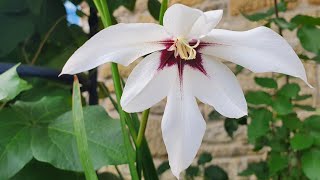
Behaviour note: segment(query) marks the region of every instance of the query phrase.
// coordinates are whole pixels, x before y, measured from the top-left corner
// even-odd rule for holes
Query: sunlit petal
[[[245,98],[242,90],[235,76],[231,70],[225,65],[218,61],[216,61],[213,57],[202,55],[203,62],[203,66],[207,73],[205,76],[201,71],[191,70],[187,72],[188,76],[186,80],[191,81],[192,85],[192,91],[195,96],[202,102],[210,105],[214,107],[216,111],[225,116],[231,118],[239,118],[243,116],[247,115],[247,106]]]
[[[205,132],[205,122],[199,110],[195,97],[193,97],[191,93],[191,89],[186,81],[180,84],[178,74],[176,74],[176,80],[175,84],[172,88],[167,98],[167,103],[163,117],[161,126],[162,128],[162,133],[164,141],[168,154],[169,162],[171,169],[172,173],[178,178],[181,171],[185,169],[191,164],[193,160],[196,155],[201,143],[203,136]]]
[[[211,43],[211,45],[203,47],[199,52],[209,55],[215,56],[238,64],[254,72],[260,73],[263,72],[275,72],[282,73],[300,78],[307,83],[306,73],[303,65],[291,46],[279,35],[271,29],[264,27],[259,27],[248,31],[240,32],[218,29],[212,30],[207,36],[202,39],[203,42]]]
[[[193,25],[202,14],[203,16],[203,12],[197,9],[191,8],[181,4],[175,4],[166,10],[163,21],[164,28],[166,29],[168,33],[175,37],[187,37]]]
[[[212,10],[214,11],[210,11],[206,12],[196,20],[190,31],[190,32],[188,35],[189,39],[196,39],[201,37],[205,35],[211,31],[220,21],[222,17],[223,13],[223,10]]]
[[[156,42],[170,38],[162,26],[154,24],[140,23],[135,24],[120,24],[112,26],[101,31],[94,36],[89,40],[74,53],[69,59],[62,70],[62,74],[74,74],[85,71],[89,70],[107,62],[114,62],[125,65],[129,65],[133,61],[142,56],[165,48],[165,46]]]

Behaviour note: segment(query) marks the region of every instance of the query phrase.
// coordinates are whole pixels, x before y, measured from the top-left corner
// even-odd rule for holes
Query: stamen
[[[197,43],[195,45],[191,46],[189,44],[187,40],[183,38],[177,38],[176,40],[175,38],[174,44],[168,48],[168,51],[174,51],[174,56],[177,57],[179,55],[181,59],[186,60],[191,60],[196,58],[196,52],[195,48],[199,46],[200,42],[200,40],[197,40]]]

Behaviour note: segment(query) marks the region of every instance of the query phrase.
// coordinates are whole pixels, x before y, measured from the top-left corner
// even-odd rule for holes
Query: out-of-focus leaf
[[[161,3],[157,0],[148,0],[148,8],[149,12],[152,16],[154,19],[158,20],[159,18],[160,11],[161,5]]]
[[[75,180],[73,179],[80,180],[85,180],[83,174],[68,171],[64,171],[60,169],[58,169],[49,164],[40,162],[35,160],[32,160],[20,171],[13,177],[9,180],[58,180],[56,179],[63,180]]]
[[[297,116],[296,114],[291,115],[291,114],[283,117],[282,116],[283,124],[284,126],[291,130],[301,129],[303,126],[303,124]]]
[[[40,13],[43,1],[44,0],[27,0],[28,5],[30,10],[31,10],[31,12],[37,15]]]
[[[199,175],[199,171],[200,171],[199,167],[195,166],[189,166],[186,170],[186,174],[187,176],[192,178]]]
[[[203,165],[207,163],[211,162],[212,158],[212,155],[210,153],[206,152],[205,152],[201,154],[200,155],[198,161],[197,160],[198,165]]]
[[[259,105],[263,104],[268,105],[272,104],[272,99],[271,95],[263,91],[250,91],[246,93],[246,99],[249,104],[258,105]]]
[[[239,125],[237,119],[236,119],[229,118],[225,119],[224,123],[224,127],[230,137],[233,137],[233,133],[237,130]]]
[[[320,52],[320,38],[319,33],[320,35],[320,29],[314,26],[307,25],[302,27],[298,30],[297,35],[304,49],[305,49],[316,54],[319,54]]]
[[[218,112],[214,110],[210,113],[209,112],[208,118],[209,116],[209,120],[221,120],[225,118]]]
[[[320,116],[314,115],[309,117],[308,117],[303,123],[306,129],[310,136],[312,136],[314,139],[314,145],[318,146],[319,148],[320,146]]]
[[[205,175],[204,179],[207,180],[228,180],[229,178],[228,179],[228,174],[221,168],[220,167],[215,165],[211,165],[211,166],[206,167],[204,171],[204,177]]]
[[[265,109],[257,109],[259,110],[254,110],[251,114],[252,120],[248,127],[248,134],[249,142],[254,142],[255,140],[256,139],[264,135],[268,132],[269,128],[269,122],[272,121],[272,114],[269,110]]]
[[[302,164],[302,168],[305,175],[312,180],[315,180],[319,179],[320,175],[320,170],[319,172],[320,166],[320,151],[318,150],[314,150],[312,151],[308,151],[304,152],[301,160]]]
[[[268,88],[272,88],[276,89],[278,86],[276,81],[272,78],[256,77],[254,78],[256,79],[254,79],[256,83],[262,87]]]
[[[244,17],[251,21],[257,21],[264,20],[268,18],[274,14],[275,12],[275,11],[274,7],[271,7],[270,9],[265,12],[260,12],[248,15],[243,13],[242,14]],[[280,2],[276,5],[278,6],[278,11],[281,12],[285,12],[287,8],[286,7],[286,3],[284,2]]]
[[[291,147],[295,150],[301,150],[306,149],[312,146],[313,142],[313,138],[311,136],[304,134],[296,133],[298,134],[295,134],[293,138],[290,141]]]
[[[275,174],[279,171],[282,170],[288,166],[288,159],[285,157],[280,155],[280,153],[278,153],[274,152],[269,155],[268,168],[269,166],[270,174],[271,176]]]
[[[293,30],[297,27],[296,24],[292,23],[291,23],[287,21],[283,18],[275,18],[274,17],[273,22],[281,28],[284,29],[288,29],[292,31]]]
[[[295,104],[294,107],[297,108],[307,111],[314,111],[317,110],[313,107],[308,105],[303,105]]]
[[[278,96],[273,102],[272,104],[272,108],[280,115],[286,115],[292,112],[293,110],[293,106],[289,99],[282,96]]]
[[[157,174],[160,175],[162,174],[169,169],[170,169],[170,166],[168,161],[166,161],[162,162],[158,167],[157,170]]]
[[[312,95],[308,94],[304,95],[299,95],[294,98],[293,99],[293,100],[298,101],[304,100],[312,97]]]
[[[24,16],[12,15],[12,16],[0,14],[0,21],[2,25],[0,29],[1,38],[0,39],[0,57],[6,55],[12,51],[18,44],[19,43],[23,41],[27,38],[31,36],[34,31],[34,25],[30,16]]]
[[[277,93],[278,94],[285,97],[292,98],[297,97],[301,89],[299,85],[295,83],[289,83],[291,84],[287,84],[282,87]]]
[[[0,75],[0,101],[8,101],[14,98],[23,91],[30,89],[32,86],[25,81],[19,77],[16,70],[19,65],[18,63],[17,65],[16,65]]]
[[[240,173],[238,174],[241,176],[247,176],[255,174],[258,178],[260,180],[265,180],[269,179],[269,171],[268,164],[265,162],[260,162],[256,163],[250,163],[248,166],[248,168]]]
[[[299,14],[297,15],[293,18],[291,20],[292,23],[295,23],[299,25],[314,25],[312,26],[320,25],[320,19],[319,17],[315,17],[304,15]]]

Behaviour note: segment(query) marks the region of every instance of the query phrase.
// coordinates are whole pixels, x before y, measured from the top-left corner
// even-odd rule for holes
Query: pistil
[[[196,52],[195,48],[199,46],[200,42],[200,40],[197,40],[197,42],[195,45],[191,46],[190,46],[188,41],[184,38],[177,38],[174,40],[174,44],[167,50],[170,51],[174,51],[174,55],[177,59],[178,55],[179,55],[181,59],[186,60],[192,60],[196,58],[196,56],[197,52]]]

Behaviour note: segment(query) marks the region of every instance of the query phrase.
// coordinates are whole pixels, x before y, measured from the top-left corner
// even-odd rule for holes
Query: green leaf
[[[203,165],[212,161],[212,155],[211,154],[207,152],[202,152],[204,153],[200,154],[198,161],[197,160],[198,165]]]
[[[160,13],[161,3],[157,0],[148,0],[148,9],[150,13],[155,20],[158,20]]]
[[[263,91],[250,91],[246,93],[246,99],[248,103],[255,105],[259,105],[263,104],[270,105],[272,103],[272,99],[271,95]]]
[[[305,127],[309,133],[309,135],[313,137],[314,139],[314,145],[318,145],[316,146],[320,147],[320,116],[314,115],[309,117],[303,122]]]
[[[224,123],[224,127],[230,137],[233,137],[233,133],[237,130],[239,125],[237,119],[236,119],[229,118],[225,119]]]
[[[48,123],[67,110],[66,104],[63,98],[56,97],[54,98],[47,98],[45,97],[40,100],[35,102],[24,102],[18,101],[10,108],[5,108],[0,111],[0,162],[0,179],[7,179],[11,177],[21,169],[26,164],[32,159],[33,155],[31,148],[31,140],[42,137],[34,136],[34,128],[44,129],[47,123]],[[44,149],[44,151],[48,151],[48,149]]]
[[[204,174],[205,178],[203,179],[210,180],[228,180],[228,175],[223,169],[218,166],[214,165],[209,165],[211,166],[206,167],[204,171]]]
[[[4,15],[0,14],[0,21],[3,25],[0,29],[1,38],[0,41],[0,57],[6,55],[12,51],[18,44],[30,36],[34,31],[34,25],[30,16],[24,16]]]
[[[169,169],[170,169],[170,166],[168,161],[166,161],[162,162],[158,167],[157,170],[157,174],[160,175],[162,174]]]
[[[13,99],[14,98],[23,91],[30,89],[32,86],[25,81],[19,77],[16,70],[19,65],[18,63],[17,65],[16,65],[0,75],[0,101],[8,101]]]
[[[186,170],[186,175],[189,177],[194,177],[199,175],[199,171],[200,171],[199,167],[195,166],[189,166]]]
[[[303,105],[295,104],[294,107],[297,108],[307,111],[314,111],[317,110],[313,107],[308,105]]]
[[[291,84],[287,84],[282,87],[277,93],[277,94],[285,97],[292,98],[297,97],[301,89],[299,85],[295,83],[289,83]]]
[[[283,18],[276,18],[272,20],[274,21],[273,22],[279,27],[283,29],[287,29],[291,30],[291,31],[297,27],[297,25],[293,23],[288,22]]]
[[[254,110],[251,114],[252,119],[251,122],[248,127],[248,134],[249,142],[253,143],[256,139],[264,135],[268,132],[269,128],[269,122],[272,121],[272,114],[269,110],[265,109],[256,109],[258,110]]]
[[[295,134],[293,138],[290,141],[291,147],[295,150],[301,150],[306,149],[312,146],[313,142],[313,138],[311,136],[304,134],[296,133],[298,134]]]
[[[92,163],[92,161],[89,152],[88,143],[85,125],[84,121],[82,105],[81,98],[81,94],[79,82],[77,76],[74,76],[73,91],[72,107],[73,117],[73,125],[74,133],[76,138],[77,150],[80,157],[80,161],[85,174],[86,179],[91,180],[96,180],[98,179]]]
[[[314,25],[312,26],[320,25],[320,19],[319,17],[315,17],[304,15],[299,14],[297,15],[291,19],[291,22],[296,24],[303,25]]]
[[[296,114],[292,114],[282,117],[283,123],[284,126],[291,130],[295,130],[300,129],[304,126],[303,125],[302,121],[298,118]]]
[[[120,122],[109,117],[105,111],[101,106],[90,106],[83,108],[84,119],[88,141],[90,156],[96,170],[103,166],[108,165],[116,165],[126,163],[127,161],[125,153],[125,148],[123,143],[123,139],[120,127]],[[32,140],[32,150],[36,159],[46,162],[48,162],[56,167],[67,170],[82,171],[82,168],[77,153],[73,150],[77,148],[75,135],[74,133],[72,117],[72,110],[58,117],[58,118],[49,124],[48,130],[38,128],[35,133],[38,138]]]
[[[265,78],[255,77],[255,79],[254,79],[256,83],[262,87],[268,88],[272,88],[276,89],[278,86],[276,81],[272,78]]]
[[[248,168],[240,173],[238,174],[241,176],[245,176],[256,175],[259,180],[265,180],[269,179],[269,171],[268,164],[265,162],[259,162],[257,163],[250,163],[248,166]]]
[[[320,35],[320,29],[314,26],[311,26],[307,25],[302,27],[298,30],[297,35],[304,49],[305,49],[316,54],[319,54],[320,52],[320,38],[319,33]]]
[[[9,180],[58,180],[56,179],[63,180],[76,180],[74,179],[81,180],[85,180],[84,176],[81,174],[73,172],[68,171],[64,171],[53,167],[52,165],[34,160],[32,160],[18,173],[13,177]]]
[[[273,102],[272,104],[272,108],[280,115],[286,115],[292,112],[293,110],[293,106],[290,100],[291,99],[286,98],[282,96],[278,96]]]
[[[301,101],[312,97],[312,95],[308,94],[304,95],[299,96],[299,95],[294,98],[292,99],[296,101]]]
[[[43,1],[44,0],[27,0],[27,1],[29,8],[33,14],[37,15],[40,14],[41,9]]]
[[[208,118],[209,116],[209,120],[221,120],[225,118],[225,117],[220,114],[220,113],[215,110],[213,110],[213,111],[209,113]]]
[[[305,154],[304,152],[301,160],[302,162],[302,168],[305,175],[312,180],[318,180],[320,176],[320,170],[319,172],[320,166],[320,151],[318,150],[315,150],[311,151],[306,151]]]
[[[282,170],[288,166],[288,160],[287,158],[280,155],[280,153],[276,153],[274,152],[269,155],[268,165],[270,172],[270,174],[271,176],[277,173],[277,172]]]

